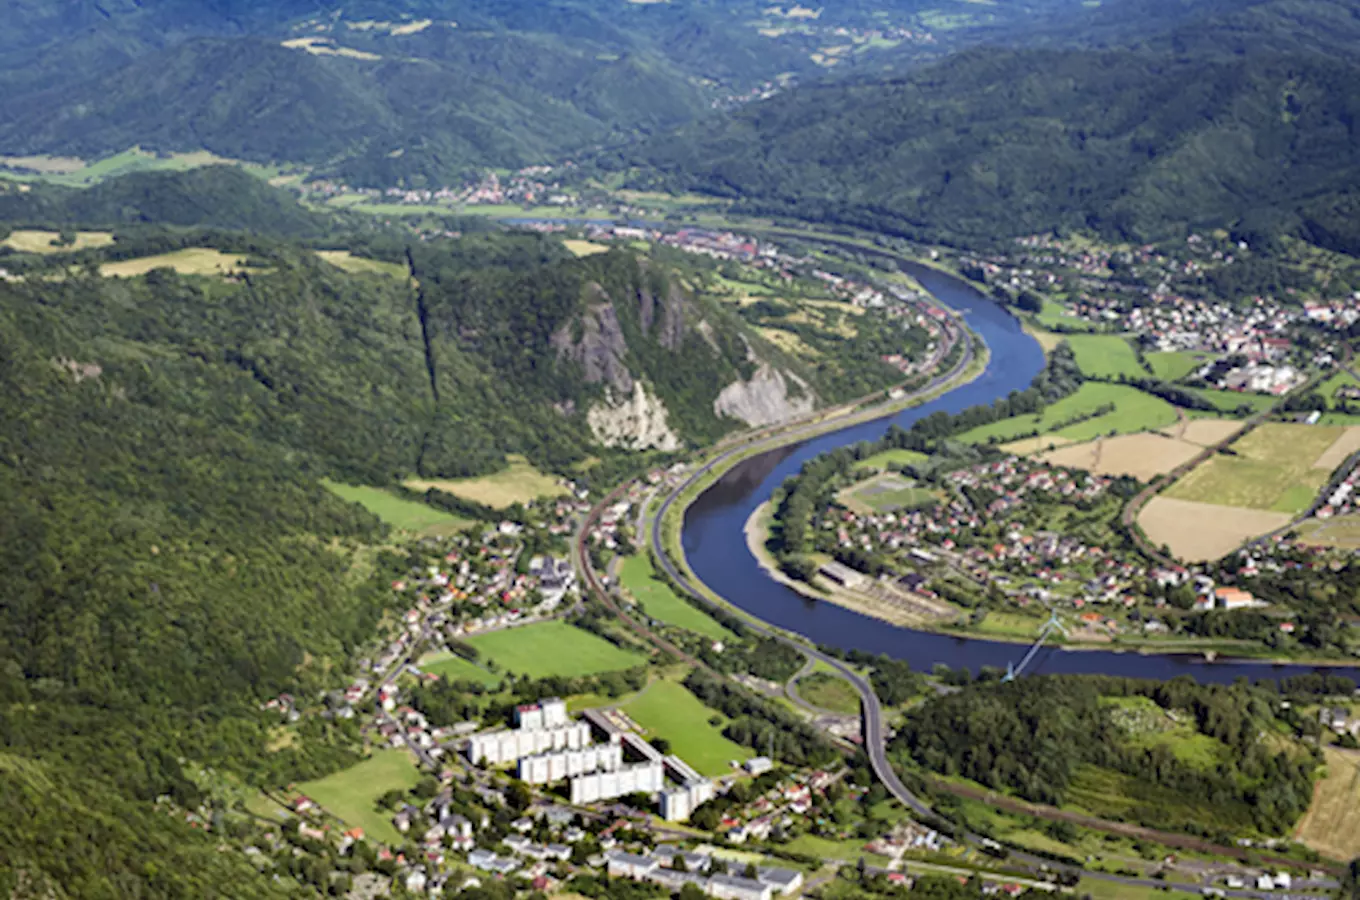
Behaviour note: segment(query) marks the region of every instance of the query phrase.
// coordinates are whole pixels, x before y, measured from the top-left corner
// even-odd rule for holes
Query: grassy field
[[[439,536],[457,533],[473,523],[419,502],[403,499],[382,488],[340,484],[326,480],[322,482],[328,490],[348,501],[360,504],[391,526],[426,536]]]
[[[1089,382],[1083,384],[1077,392],[1052,404],[1040,415],[1017,416],[964,432],[958,439],[968,442],[983,443],[994,438],[998,443],[1014,440],[1032,431],[1055,434],[1072,442],[1082,442],[1110,432],[1131,433],[1164,427],[1177,421],[1176,407],[1159,398],[1125,385]],[[1077,416],[1089,415],[1102,407],[1113,404],[1114,411],[1063,428],[1063,423]]]
[[[732,772],[730,762],[746,760],[754,755],[750,750],[727,739],[721,733],[726,721],[717,726],[709,724],[710,718],[721,715],[701,702],[682,685],[669,681],[657,681],[622,708],[636,722],[647,731],[647,737],[661,737],[670,742],[672,752],[705,776],[716,777]]]
[[[729,640],[734,636],[716,621],[679,597],[666,583],[658,579],[650,557],[644,552],[625,558],[619,574],[621,582],[649,617],[718,640]]]
[[[1241,406],[1248,406],[1254,412],[1269,408],[1279,399],[1270,395],[1223,391],[1212,389],[1192,388],[1188,391],[1214,405],[1216,409],[1229,412],[1234,411]]]
[[[916,451],[900,449],[894,449],[881,452],[865,459],[859,465],[864,468],[872,468],[885,469],[891,465],[903,466],[923,462],[929,458],[926,454]]]
[[[803,834],[784,845],[791,851],[813,855],[825,859],[836,859],[854,862],[863,857],[869,864],[884,865],[888,862],[887,858],[864,850],[865,841],[849,840],[840,841],[808,834]]]
[[[1204,355],[1190,352],[1154,352],[1145,354],[1145,358],[1156,377],[1164,381],[1171,382],[1177,381],[1184,377],[1201,365],[1204,360]]]
[[[643,655],[621,649],[594,634],[559,621],[552,621],[468,637],[466,642],[477,648],[483,658],[492,659],[506,672],[540,678],[552,676],[573,677],[626,669],[645,664]]]
[[[380,274],[403,280],[410,276],[406,266],[399,264],[355,256],[346,250],[323,250],[316,252],[319,258],[347,272],[354,274]]]
[[[1116,722],[1130,744],[1138,748],[1165,747],[1180,761],[1203,770],[1215,770],[1227,757],[1230,751],[1223,743],[1196,730],[1187,716],[1174,718],[1148,697],[1123,697],[1119,698],[1102,698],[1101,705],[1110,708]]]
[[[1058,302],[1045,299],[1042,311],[1034,316],[1034,320],[1044,326],[1050,328],[1059,327],[1081,331],[1089,331],[1093,329],[1092,325],[1072,315],[1068,307]]]
[[[240,255],[226,254],[211,248],[187,248],[182,250],[158,255],[102,264],[99,273],[106,277],[138,277],[157,268],[172,268],[181,275],[214,275],[225,276],[245,268],[246,259]]]
[[[75,234],[75,243],[67,246],[56,246],[52,243],[59,238],[59,232],[32,230],[15,230],[0,245],[11,248],[19,252],[38,254],[53,254],[107,246],[113,244],[113,235],[109,232],[82,231]]]
[[[526,503],[535,499],[557,497],[567,493],[555,477],[539,471],[522,456],[512,455],[507,458],[508,465],[505,470],[476,478],[430,481],[411,479],[405,484],[414,490],[423,491],[433,487],[451,494],[498,509],[503,509],[517,502]]]
[[[318,780],[296,784],[297,791],[316,801],[328,812],[343,820],[347,825],[362,827],[367,836],[389,843],[397,843],[401,837],[390,821],[391,813],[377,810],[374,805],[377,798],[391,789],[409,789],[418,782],[419,771],[409,753],[404,750],[387,750],[376,753],[369,759],[350,768]]]
[[[1135,378],[1146,377],[1148,373],[1140,364],[1129,341],[1121,337],[1110,335],[1072,335],[1067,337],[1067,342],[1072,350],[1078,366],[1086,377],[1104,379],[1116,379],[1121,375]]]
[[[502,677],[452,653],[444,651],[421,657],[418,666],[422,671],[455,681],[472,681],[494,688],[501,683]]]
[[[1325,748],[1327,776],[1316,785],[1313,802],[1298,826],[1295,835],[1296,840],[1333,859],[1345,861],[1360,857],[1360,752]]]
[[[886,473],[850,487],[840,493],[838,499],[849,507],[862,512],[884,512],[928,506],[938,502],[939,498],[934,491],[916,486],[910,479],[895,473]]]
[[[1360,515],[1351,514],[1322,520],[1312,518],[1299,526],[1298,533],[1300,542],[1312,545],[1354,550],[1360,549]]]
[[[814,673],[799,680],[796,685],[798,694],[809,703],[820,708],[849,715],[856,715],[860,710],[860,699],[858,694],[844,678],[824,673]]]
[[[1329,469],[1315,467],[1319,458],[1344,432],[1338,427],[1266,423],[1231,445],[1235,455],[1220,454],[1192,471],[1164,493],[1168,498],[1296,514],[1306,508],[1330,475]]]
[[[609,246],[586,240],[577,240],[569,239],[563,241],[564,246],[577,257],[584,257],[608,252]]]

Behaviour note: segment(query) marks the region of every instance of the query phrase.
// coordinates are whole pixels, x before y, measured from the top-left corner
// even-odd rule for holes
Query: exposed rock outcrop
[[[751,427],[759,427],[779,423],[813,411],[815,399],[807,385],[795,375],[785,373],[775,368],[767,362],[763,362],[750,380],[733,382],[721,391],[713,403],[714,414],[738,419]],[[789,384],[791,379],[802,392],[796,397],[790,397]]]
[[[661,400],[649,391],[642,382],[633,382],[631,394],[616,400],[616,394],[607,388],[605,401],[593,404],[587,413],[587,422],[596,439],[606,446],[637,450],[654,449],[669,451],[680,449],[682,444],[677,435],[670,429],[667,410]]]
[[[579,320],[562,325],[552,336],[552,344],[559,358],[569,359],[581,365],[586,383],[597,384],[602,383],[620,394],[627,394],[633,390],[634,380],[624,360],[628,352],[627,341],[613,306],[598,285],[591,285],[593,300]]]

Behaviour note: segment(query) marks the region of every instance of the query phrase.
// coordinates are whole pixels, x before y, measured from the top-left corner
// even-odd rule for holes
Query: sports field
[[[502,677],[448,651],[442,651],[421,657],[417,666],[424,672],[440,676],[451,681],[468,681],[475,682],[494,688],[501,683]]]
[[[881,513],[928,506],[938,502],[940,497],[933,491],[919,486],[911,479],[896,473],[884,473],[852,486],[840,492],[837,499],[853,510],[863,513],[877,512]]]
[[[441,536],[457,533],[473,523],[422,503],[401,498],[381,488],[368,486],[352,486],[326,480],[322,483],[333,493],[350,502],[358,503],[389,525],[424,536]]]
[[[367,836],[389,843],[398,843],[400,836],[391,822],[391,813],[375,808],[375,799],[390,790],[412,788],[419,779],[419,772],[410,754],[404,750],[382,750],[359,764],[321,779],[296,785],[296,790],[312,799],[328,812],[350,825],[362,828]]]
[[[1161,380],[1171,382],[1179,381],[1208,360],[1205,354],[1179,351],[1145,353],[1144,357],[1155,376]]]
[[[1108,438],[1101,438],[1087,443],[1070,445],[1042,454],[1040,458],[1051,464],[1086,470],[1103,475],[1128,475],[1146,483],[1194,458],[1203,449],[1199,446],[1172,438],[1156,431]]]
[[[38,254],[53,254],[107,246],[113,244],[113,235],[108,232],[81,231],[75,233],[75,242],[67,246],[57,246],[52,243],[60,237],[59,232],[35,230],[14,230],[0,245],[22,252]]]
[[[881,452],[865,459],[859,463],[859,467],[885,469],[892,465],[902,466],[916,464],[929,459],[926,454],[916,451],[901,449],[894,449]]]
[[[726,725],[726,718],[700,701],[682,685],[671,681],[655,681],[622,708],[636,723],[646,730],[646,738],[660,737],[669,741],[672,752],[705,776],[715,777],[731,773],[730,761],[743,761],[753,756],[752,751],[729,740],[720,733]],[[715,716],[723,721],[717,726],[708,723]]]
[[[1330,468],[1318,468],[1316,464],[1333,444],[1346,433],[1343,428],[1267,422],[1231,445],[1232,455],[1220,454],[1191,471],[1165,493],[1167,498],[1292,514],[1296,514],[1307,508],[1331,473]]]
[[[509,455],[506,470],[475,478],[426,481],[413,478],[405,482],[406,486],[422,492],[432,487],[460,497],[498,509],[503,509],[517,502],[525,503],[540,498],[553,498],[567,493],[555,477],[539,471],[522,456]]]
[[[1183,560],[1198,561],[1218,559],[1235,549],[1247,540],[1287,525],[1292,517],[1287,513],[1238,508],[1173,498],[1164,495],[1153,498],[1139,514],[1138,522],[1149,539],[1155,544],[1168,546],[1172,553]]]
[[[1313,802],[1296,829],[1295,836],[1296,840],[1334,860],[1347,861],[1360,857],[1360,752],[1324,748],[1328,775],[1315,786]]]
[[[1176,409],[1164,400],[1126,385],[1086,382],[1075,393],[1052,404],[1039,415],[1026,415],[1009,418],[964,432],[958,439],[966,442],[983,443],[994,437],[999,443],[1011,441],[1036,430],[1043,434],[1053,434],[1073,442],[1086,441],[1111,432],[1126,433],[1162,428],[1177,421]],[[1063,424],[1079,416],[1090,415],[1107,405],[1113,405],[1115,410],[1069,425]]]
[[[1033,317],[1036,322],[1049,328],[1059,327],[1073,330],[1088,331],[1094,328],[1091,324],[1073,315],[1068,307],[1054,300],[1044,299],[1042,311]]]
[[[138,277],[158,268],[170,268],[183,275],[212,275],[225,276],[244,269],[247,261],[243,256],[223,253],[217,249],[199,247],[183,249],[169,253],[102,264],[99,273],[106,277]]]
[[[329,263],[347,272],[354,274],[380,274],[403,280],[409,278],[409,271],[405,265],[355,256],[347,250],[317,250],[317,256]]]
[[[1078,366],[1084,375],[1090,378],[1115,380],[1121,375],[1133,378],[1145,378],[1149,374],[1140,364],[1131,344],[1124,338],[1111,335],[1070,335],[1067,339]]]
[[[466,642],[478,650],[483,659],[493,659],[504,672],[540,678],[553,676],[574,677],[627,669],[644,664],[646,659],[640,654],[624,650],[591,633],[559,621],[551,621],[521,627],[505,629],[467,638]]]
[[[639,553],[624,559],[619,575],[621,583],[638,603],[648,617],[718,640],[729,640],[735,636],[716,621],[680,597],[664,582],[657,578],[651,559],[646,553]]]

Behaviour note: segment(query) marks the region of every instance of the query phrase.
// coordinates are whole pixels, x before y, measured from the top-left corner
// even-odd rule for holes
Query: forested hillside
[[[1140,239],[1177,233],[1188,227],[1249,222],[1261,229],[1307,231],[1339,249],[1360,247],[1360,234],[1332,209],[1346,203],[1360,176],[1360,142],[1354,129],[1360,109],[1360,68],[1322,55],[1290,56],[1266,55],[1220,60],[1150,52],[976,51],[963,53],[911,76],[884,82],[823,85],[801,89],[741,111],[717,128],[711,124],[618,153],[606,165],[640,168],[637,184],[699,190],[739,199],[746,210],[853,224],[922,238],[983,243],[1058,227],[1090,228],[1109,235]]]
[[[247,230],[274,235],[316,236],[328,228],[326,216],[305,210],[290,193],[275,188],[236,167],[218,165],[177,172],[132,173],[82,190],[42,184],[22,185],[0,181],[0,222],[8,226],[68,226],[103,227],[140,224],[210,227]]]

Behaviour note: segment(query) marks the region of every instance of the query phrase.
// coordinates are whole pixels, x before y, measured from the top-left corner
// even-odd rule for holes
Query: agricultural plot
[[[376,799],[391,789],[409,790],[419,781],[419,771],[409,753],[404,750],[385,750],[354,766],[321,779],[296,785],[298,791],[317,802],[325,810],[350,825],[362,828],[368,836],[394,845],[400,841],[400,835],[391,823],[389,812],[377,809]]]
[[[608,252],[609,246],[586,240],[577,240],[569,239],[563,241],[564,246],[575,256],[579,258]]]
[[[1008,453],[1022,455],[1037,454],[1071,445],[1071,440],[1053,435],[1038,435],[1040,436],[1026,438],[1000,445],[1000,449]]]
[[[1166,498],[1292,514],[1304,511],[1326,481],[1332,470],[1316,466],[1326,451],[1345,434],[1342,428],[1291,424],[1269,423],[1261,426],[1231,445],[1232,455],[1220,454],[1189,473],[1166,492]]]
[[[1139,362],[1131,344],[1124,338],[1111,335],[1073,335],[1068,337],[1067,342],[1072,350],[1077,364],[1083,374],[1090,378],[1115,380],[1122,376],[1133,378],[1144,378],[1149,374]]]
[[[1212,404],[1217,410],[1225,412],[1234,412],[1243,407],[1247,408],[1254,413],[1268,408],[1274,405],[1279,399],[1271,395],[1201,388],[1190,388],[1190,393]]]
[[[539,678],[555,676],[574,677],[628,669],[646,663],[643,655],[622,649],[591,633],[559,621],[551,621],[469,637],[466,642],[478,650],[482,658],[494,660],[503,672]]]
[[[473,523],[422,503],[401,498],[381,488],[366,486],[355,486],[323,481],[324,486],[333,493],[350,502],[359,504],[389,525],[424,536],[443,536],[457,533]]]
[[[419,660],[418,667],[424,672],[442,677],[451,681],[467,681],[474,682],[493,688],[499,685],[502,680],[501,676],[448,651],[440,652],[426,655]]]
[[[925,454],[917,451],[901,449],[894,449],[881,452],[865,459],[858,464],[863,468],[887,469],[891,465],[902,466],[911,465],[926,461],[929,457]]]
[[[1246,509],[1159,496],[1148,503],[1139,515],[1138,522],[1147,536],[1154,544],[1167,546],[1175,556],[1188,561],[1216,560],[1234,550],[1245,541],[1284,526],[1292,519],[1288,513]]]
[[[625,559],[619,573],[620,581],[649,617],[717,640],[729,640],[734,636],[715,620],[681,598],[664,582],[658,578],[650,557],[644,553],[638,553]]]
[[[703,775],[717,777],[731,772],[731,761],[743,761],[754,756],[750,750],[727,739],[721,732],[728,722],[720,713],[706,706],[682,685],[671,681],[656,681],[621,708],[645,731],[648,738],[660,737],[669,742],[673,752]],[[720,721],[718,725],[709,724],[715,716]]]
[[[1086,382],[1074,393],[1047,407],[1042,414],[1017,416],[970,430],[959,436],[959,440],[975,443],[996,442],[1010,442],[1036,431],[1045,436],[1052,434],[1071,442],[1081,442],[1112,433],[1131,433],[1164,427],[1177,421],[1176,408],[1159,398],[1126,385]],[[1091,415],[1108,406],[1114,406],[1112,411],[1071,424],[1072,420]]]
[[[498,509],[503,509],[517,502],[525,503],[542,498],[552,498],[564,495],[566,491],[553,476],[540,472],[522,456],[512,455],[507,458],[508,466],[505,470],[476,478],[441,480],[407,480],[406,487],[423,492],[432,487],[460,497]]]
[[[174,252],[101,264],[99,273],[105,277],[138,277],[158,268],[170,268],[183,275],[228,276],[239,272],[246,267],[247,260],[243,256],[223,253],[213,248],[188,248]]]
[[[1345,861],[1360,857],[1360,753],[1326,748],[1327,775],[1316,785],[1313,802],[1297,827],[1294,839],[1334,860]]]
[[[920,487],[912,480],[896,473],[885,473],[841,491],[837,498],[848,507],[861,513],[884,512],[928,506],[938,502],[940,498],[935,491]]]
[[[14,230],[0,245],[20,252],[45,255],[108,246],[113,243],[113,235],[109,232],[84,231],[75,233],[75,239],[72,244],[59,246],[55,243],[60,237],[59,232],[35,230]]]
[[[1360,513],[1324,519],[1309,519],[1298,527],[1298,540],[1304,544],[1342,549],[1360,550]]]
[[[1086,470],[1100,475],[1131,476],[1146,483],[1191,460],[1203,450],[1199,446],[1172,438],[1157,432],[1144,433],[1099,439],[1086,443],[1067,446],[1041,454],[1040,458],[1051,464]]]
[[[405,265],[355,256],[348,251],[342,250],[317,251],[317,256],[329,263],[351,274],[379,274],[406,281],[410,273]]]
[[[1145,358],[1154,375],[1160,380],[1170,382],[1178,381],[1197,369],[1208,360],[1205,354],[1180,351],[1170,351],[1166,352],[1153,352],[1145,354]]]
[[[1214,446],[1242,429],[1244,423],[1239,420],[1205,418],[1185,420],[1170,428],[1163,429],[1162,433],[1176,439],[1203,447]]]
[[[1360,427],[1347,427],[1341,436],[1318,457],[1314,464],[1314,469],[1322,469],[1332,472],[1360,449]]]

